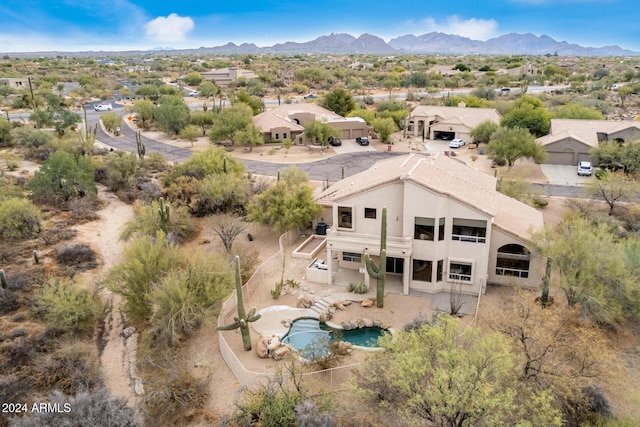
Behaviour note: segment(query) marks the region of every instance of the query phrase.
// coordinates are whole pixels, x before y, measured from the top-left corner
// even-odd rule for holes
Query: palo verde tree
[[[376,303],[378,308],[383,308],[384,291],[386,275],[386,251],[387,229],[387,208],[383,207],[382,213],[381,228],[380,253],[379,254],[379,266],[376,266],[370,258],[368,253],[364,255],[366,269],[369,275],[377,280],[376,293]]]
[[[235,136],[236,132],[244,129],[253,124],[253,114],[250,107],[243,103],[238,103],[226,108],[225,108],[213,116],[213,122],[209,131],[209,138],[212,143],[228,140],[235,144]]]
[[[322,106],[327,109],[332,111],[339,115],[344,117],[350,112],[355,109],[356,105],[352,95],[343,88],[338,88],[327,94],[324,98],[322,102]]]
[[[472,129],[471,130],[470,135],[473,139],[473,141],[476,145],[476,149],[480,143],[488,143],[490,140],[494,132],[498,129],[498,125],[494,121],[490,120],[485,120]]]
[[[515,108],[504,115],[501,121],[501,125],[510,128],[523,128],[528,129],[530,133],[536,137],[540,137],[548,134],[551,121],[551,115],[546,109],[540,99],[530,95],[525,95],[515,101]]]
[[[486,150],[489,158],[506,162],[509,170],[519,158],[528,158],[541,163],[546,157],[546,153],[541,144],[536,141],[534,137],[527,129],[521,128],[515,128],[499,127],[492,135]]]
[[[340,136],[340,132],[332,127],[328,123],[321,121],[312,121],[304,126],[305,130],[304,134],[306,137],[316,141],[323,146],[327,145],[330,137],[339,138]]]
[[[250,334],[249,323],[257,321],[261,316],[260,314],[256,314],[256,307],[253,307],[248,314],[245,311],[243,299],[241,275],[240,274],[240,260],[239,256],[235,256],[235,277],[236,291],[238,316],[234,318],[234,322],[228,325],[217,327],[217,330],[227,330],[240,329],[245,351],[251,351],[252,347]]]
[[[165,133],[178,135],[180,131],[188,125],[190,121],[190,110],[181,97],[177,96],[166,95],[159,100],[159,104],[154,111],[154,121]]]

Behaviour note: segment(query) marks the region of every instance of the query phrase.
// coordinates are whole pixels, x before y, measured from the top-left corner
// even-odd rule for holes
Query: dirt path
[[[106,289],[102,289],[102,295],[107,304],[107,312],[104,321],[104,329],[98,338],[98,346],[100,354],[100,362],[106,387],[112,395],[124,398],[130,406],[135,406],[137,401],[129,371],[129,364],[125,349],[125,339],[122,334],[124,326],[124,320],[120,309],[121,297],[112,293]],[[103,260],[103,265],[93,276],[94,283],[98,283],[113,266],[120,261],[122,255],[123,243],[119,238],[121,227],[133,216],[133,208],[120,200],[100,186],[98,196],[105,204],[104,208],[97,213],[102,219],[78,226],[78,238],[92,246],[95,250],[99,252]]]

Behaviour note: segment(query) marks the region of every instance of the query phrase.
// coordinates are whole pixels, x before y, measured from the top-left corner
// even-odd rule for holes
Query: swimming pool
[[[379,327],[367,327],[350,330],[340,330],[328,327],[327,325],[314,318],[299,318],[294,321],[286,335],[283,337],[282,342],[292,344],[296,350],[302,350],[317,337],[322,336],[329,336],[330,340],[334,341],[334,333],[339,336],[342,341],[350,342],[355,346],[374,348],[378,346],[377,341],[386,331]]]

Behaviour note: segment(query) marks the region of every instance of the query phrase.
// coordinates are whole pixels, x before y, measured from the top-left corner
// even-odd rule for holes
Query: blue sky
[[[62,51],[150,49],[156,47],[193,48],[245,42],[265,46],[287,41],[305,42],[330,33],[347,33],[357,36],[364,33],[376,34],[388,42],[392,38],[407,34],[418,35],[436,31],[482,40],[512,32],[551,36],[556,40],[596,47],[615,45],[640,52],[640,8],[636,0],[461,0],[455,2],[415,0],[388,1],[286,0],[206,1],[92,0],[1,0],[0,5],[0,52],[25,52],[43,50],[58,50]]]

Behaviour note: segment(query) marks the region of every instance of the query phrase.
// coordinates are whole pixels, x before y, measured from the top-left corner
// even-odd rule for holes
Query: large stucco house
[[[254,123],[260,130],[266,142],[277,142],[284,139],[290,139],[296,144],[305,144],[310,142],[304,136],[304,126],[314,121],[323,121],[339,131],[342,139],[352,139],[368,135],[369,128],[364,119],[357,117],[345,118],[314,103],[298,103],[296,104],[285,104],[273,109],[260,113],[254,117]]]
[[[239,67],[227,67],[229,68],[214,69],[200,73],[201,77],[209,81],[213,81],[218,86],[224,88],[228,87],[230,83],[237,81],[240,79],[257,79],[259,76],[251,70],[247,70]]]
[[[326,224],[326,260],[323,265],[323,280],[331,284],[338,269],[363,270],[363,253],[369,253],[375,262],[379,262],[381,219],[383,207],[387,207],[387,277],[401,284],[401,291],[405,294],[416,292],[434,293],[451,290],[453,285],[468,294],[484,293],[487,284],[497,284],[536,287],[541,283],[542,260],[534,253],[530,240],[532,233],[543,226],[542,214],[533,208],[496,191],[496,179],[457,160],[441,154],[431,156],[408,154],[380,161],[367,170],[337,182],[317,195],[317,200],[324,207],[322,225]]]
[[[622,142],[640,139],[640,122],[633,121],[582,120],[578,119],[551,119],[550,134],[536,139],[544,148],[547,153],[547,158],[545,162],[551,164],[576,165],[581,161],[595,161],[590,154],[590,150],[605,141],[617,141]]]
[[[472,129],[481,123],[486,120],[490,120],[499,125],[501,117],[500,113],[496,109],[490,108],[468,108],[462,104],[457,107],[418,105],[410,114],[409,121],[408,132],[415,136],[419,136],[423,135],[426,139],[441,139],[450,140],[456,138],[464,139],[469,142],[471,141],[470,133]]]

